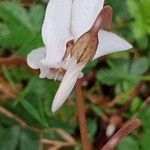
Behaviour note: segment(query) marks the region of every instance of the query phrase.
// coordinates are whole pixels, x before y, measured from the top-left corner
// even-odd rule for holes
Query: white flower
[[[99,13],[103,9],[104,0],[50,0],[50,1],[47,7],[45,18],[42,29],[42,36],[45,47],[42,47],[34,50],[28,55],[27,60],[29,66],[34,69],[40,69],[41,73],[40,74],[40,78],[56,79],[61,81],[60,86],[55,96],[52,106],[52,110],[53,112],[57,111],[60,107],[65,101],[71,92],[78,78],[81,78],[83,75],[82,70],[91,58],[93,54],[93,60],[107,54],[113,53],[114,52],[126,50],[132,48],[130,44],[115,34],[104,30],[99,30],[97,39],[99,40],[99,45],[98,43],[94,45],[95,50],[93,50],[91,55],[86,55],[82,58],[81,58],[84,53],[84,48],[80,50],[77,43],[80,37],[79,44],[82,44],[81,36],[85,33],[90,30]],[[72,39],[76,45],[72,53],[72,47],[74,47],[73,43]],[[90,37],[90,41],[94,39]],[[83,45],[83,47],[87,45]]]

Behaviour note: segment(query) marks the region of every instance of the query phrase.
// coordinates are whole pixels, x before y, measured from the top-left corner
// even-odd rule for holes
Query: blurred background
[[[52,114],[50,110],[51,104],[55,93],[59,85],[59,82],[47,80],[42,80],[38,78],[38,73],[30,69],[22,58],[26,58],[27,54],[33,49],[43,45],[41,37],[41,27],[44,17],[45,7],[47,2],[43,0],[1,0],[0,3],[0,150],[55,150],[59,149],[68,150],[81,150],[79,128],[76,114],[75,99],[73,92],[69,99],[57,113]],[[122,141],[118,146],[116,150],[150,150],[150,88],[150,0],[106,0],[105,3],[111,5],[114,9],[112,31],[123,37],[133,44],[133,49],[128,51],[112,54],[90,63],[84,70],[85,78],[82,84],[85,101],[87,123],[90,141],[94,145],[95,149],[104,145],[113,134],[117,130],[121,127],[123,123],[134,117],[139,117],[143,123],[142,127],[136,130]],[[10,60],[11,55],[17,58],[14,60]]]

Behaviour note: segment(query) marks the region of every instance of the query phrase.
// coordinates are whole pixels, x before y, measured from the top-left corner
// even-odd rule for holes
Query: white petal
[[[70,40],[71,36],[70,35],[70,24],[71,14],[72,4],[72,0],[50,0],[50,1],[47,7],[45,18],[42,29],[42,33],[43,41],[46,47],[46,62],[49,67],[56,67],[57,65],[62,59],[65,52],[66,46],[66,42]]]
[[[60,74],[57,75],[58,74],[56,73],[58,72],[53,69],[51,69],[41,63],[44,57],[45,57],[46,51],[45,47],[41,47],[43,48],[39,48],[32,51],[28,54],[27,59],[27,64],[33,69],[40,69],[40,73],[39,77],[42,78],[55,79],[56,75],[58,76],[57,77],[57,80],[61,81],[64,75],[65,74]]]
[[[76,40],[83,34],[89,30],[92,26],[95,20],[102,8],[104,3],[104,0],[75,0],[73,6],[73,11],[72,16],[73,14],[72,23],[72,32],[73,36],[75,39]]]
[[[66,74],[65,74],[63,79],[55,96],[54,99],[52,106],[52,112],[56,112],[62,105],[68,97],[72,90],[77,80],[77,78],[79,78],[81,74],[81,70],[83,69],[85,65],[76,66],[78,65],[74,66],[72,68],[72,66],[67,70]]]
[[[61,81],[63,79],[64,73],[61,73],[57,74],[57,71],[54,69],[50,69],[42,64],[40,64],[40,73],[39,77],[42,78],[53,79]]]
[[[48,76],[49,72],[49,68],[45,66],[41,63],[39,66],[40,66],[40,73],[39,77],[42,78],[46,78]]]
[[[128,42],[117,35],[111,32],[106,31],[102,30],[100,30],[99,33],[99,43],[97,51],[94,57],[94,59],[98,58],[104,55],[116,52],[127,50],[132,48],[132,45],[128,43]]]
[[[45,57],[45,53],[46,53],[45,47],[41,47],[43,48],[39,48],[32,51],[28,54],[27,59],[27,63],[31,68],[35,69],[39,69],[40,68],[39,63],[40,65],[40,60],[44,58]]]

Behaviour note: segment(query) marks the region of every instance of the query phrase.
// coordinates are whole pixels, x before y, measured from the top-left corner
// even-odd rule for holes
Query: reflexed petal
[[[111,32],[106,31],[102,30],[100,30],[99,33],[99,45],[96,53],[94,57],[94,59],[98,58],[104,55],[116,52],[127,50],[132,48],[132,45],[128,43],[128,42],[117,35]]]
[[[30,52],[27,57],[27,63],[31,68],[35,69],[39,69],[40,67],[40,60],[44,58],[45,57],[45,53],[46,53],[45,47],[41,47],[43,48],[38,48]]]
[[[89,30],[92,26],[95,20],[102,8],[104,3],[104,0],[88,0],[88,3],[87,0],[75,0],[73,6],[73,11],[72,16],[73,14],[72,23],[72,32],[73,36],[76,40],[83,34]]]
[[[52,112],[56,112],[62,105],[68,97],[72,90],[77,80],[77,78],[79,78],[81,74],[81,70],[83,69],[85,65],[79,65],[77,66],[78,65],[74,66],[72,68],[72,66],[67,70],[66,74],[65,74],[63,79],[55,96],[54,99],[52,106]]]
[[[70,40],[71,36],[70,35],[70,24],[71,14],[72,4],[72,0],[50,0],[50,1],[47,7],[45,18],[42,29],[42,33],[43,41],[46,47],[46,60],[47,66],[52,67],[56,67],[57,65],[62,59],[64,55],[66,47],[66,42]]]

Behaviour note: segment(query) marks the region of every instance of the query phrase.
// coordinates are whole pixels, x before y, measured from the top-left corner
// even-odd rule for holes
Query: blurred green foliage
[[[99,61],[95,61],[87,66],[85,72],[87,73],[93,70],[96,72],[96,80],[92,88],[88,88],[86,89],[89,93],[97,88],[97,84],[103,90],[105,86],[113,92],[114,97],[130,91],[136,86],[138,82],[142,80],[146,82],[150,82],[149,70],[150,72],[150,16],[150,0],[115,0],[113,1],[107,0],[105,4],[109,4],[114,8],[113,31],[128,39],[128,41],[132,43],[134,47],[132,51],[131,51],[109,55],[103,64],[99,63]],[[43,80],[39,79],[37,75],[32,73],[23,67],[13,68],[13,69],[2,66],[0,72],[4,77],[6,81],[8,81],[12,88],[16,89],[18,85],[21,86],[17,98],[13,101],[9,99],[6,102],[0,101],[1,105],[14,114],[22,119],[31,126],[42,130],[49,128],[60,128],[72,135],[77,139],[79,138],[77,121],[74,119],[75,115],[75,107],[73,99],[68,105],[65,104],[56,114],[52,114],[50,110],[51,104],[55,93],[58,87],[59,83],[55,81]],[[41,28],[44,17],[45,5],[42,1],[35,2],[29,7],[23,7],[19,1],[4,1],[0,3],[0,52],[1,56],[11,56],[13,55],[26,57],[29,52],[33,49],[42,46],[41,32]],[[28,129],[23,128],[12,119],[7,118],[4,114],[0,113],[0,150],[37,150],[40,145],[38,134]],[[117,150],[150,150],[150,145],[149,141],[150,135],[150,122],[149,118],[150,114],[150,108],[147,106],[142,107],[143,102],[147,98],[144,93],[142,93],[135,98],[130,107],[124,115],[124,119],[130,119],[135,113],[143,120],[143,127],[135,133],[125,138],[118,146]],[[88,131],[91,142],[95,142],[95,139],[101,127],[99,121],[105,113],[109,115],[115,110],[115,111],[119,110],[118,106],[123,106],[128,99],[125,95],[119,102],[117,106],[113,109],[91,104],[87,102],[86,105],[91,114],[88,117]],[[55,132],[47,132],[43,136],[51,139],[60,140],[62,137]],[[112,95],[108,91],[107,95],[101,90],[101,95],[112,98]],[[147,83],[144,86],[144,90],[148,89]],[[78,145],[73,148],[76,149],[81,149]],[[138,111],[141,106],[142,110]],[[73,94],[72,97],[74,99]]]
[[[148,37],[150,34],[150,15],[149,11],[150,1],[148,0],[132,0],[134,1],[127,0],[127,4],[129,12],[130,13],[132,18],[134,19],[134,22],[131,23],[131,27],[134,38],[139,42],[141,40],[147,41],[147,43],[149,39]],[[146,46],[145,47],[146,49]]]
[[[19,50],[15,53],[15,51],[13,54],[25,55],[33,48],[38,47],[42,45],[41,38],[41,27],[44,16],[44,8],[43,6],[39,4],[35,5],[28,10],[28,11],[24,8],[18,4],[6,1],[7,2],[1,2],[0,9],[0,16],[2,20],[2,21],[0,24],[0,29],[1,33],[0,38],[0,44],[3,48],[8,47],[14,49],[19,46]]]

